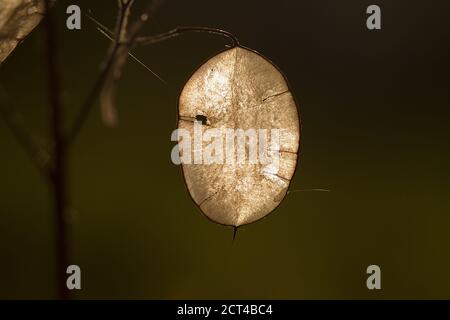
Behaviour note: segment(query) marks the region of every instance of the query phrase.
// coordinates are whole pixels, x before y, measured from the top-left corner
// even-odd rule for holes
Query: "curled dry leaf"
[[[194,73],[185,85],[179,98],[178,115],[178,128],[187,130],[194,139],[194,127],[201,121],[201,133],[204,135],[208,129],[216,128],[222,130],[235,129],[268,129],[277,129],[281,131],[278,147],[274,149],[270,142],[263,147],[265,153],[279,156],[279,163],[277,169],[268,164],[244,162],[229,163],[224,155],[225,163],[199,164],[182,162],[183,175],[191,197],[204,214],[212,220],[223,225],[238,226],[254,222],[264,217],[276,208],[285,196],[296,167],[300,136],[300,123],[296,102],[282,73],[269,61],[253,51],[238,46],[220,53],[209,60]],[[205,150],[212,140],[203,139],[200,149]],[[199,148],[194,146],[191,155],[193,159]],[[249,146],[245,145],[245,149],[248,157]],[[183,141],[179,132],[179,144]]]
[[[44,0],[0,0],[0,64],[4,61],[22,40],[38,25],[42,18],[44,10]]]
[[[106,77],[100,93],[100,100],[102,119],[104,124],[109,127],[114,127],[117,125],[118,119],[117,111],[115,103],[118,84],[122,74],[122,70],[126,62],[131,43],[125,44],[128,40],[128,24],[133,0],[121,0],[118,2],[119,6],[119,16],[116,27],[115,34],[116,39],[110,38],[113,42],[113,43],[110,49],[110,54],[112,61],[111,67],[106,75]]]
[[[127,58],[128,52],[128,48],[122,45],[115,54],[114,59],[112,66],[106,78],[100,93],[100,98],[101,112],[103,123],[108,127],[113,127],[117,126],[118,120],[117,110],[115,104],[116,95],[118,84],[122,74],[122,70]]]

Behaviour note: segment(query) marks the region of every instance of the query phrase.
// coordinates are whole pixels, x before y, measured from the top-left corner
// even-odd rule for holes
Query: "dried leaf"
[[[44,10],[44,0],[0,0],[0,64],[4,61],[16,47],[35,27],[41,21]]]
[[[224,157],[225,163],[201,164],[182,163],[183,174],[191,197],[204,214],[212,220],[223,225],[238,226],[256,221],[264,217],[276,208],[285,196],[296,167],[300,135],[300,123],[295,100],[282,73],[269,61],[253,51],[240,47],[234,47],[216,55],[200,67],[187,82],[179,98],[179,114],[178,129],[186,129],[194,139],[195,120],[202,121],[201,131],[203,135],[210,129],[217,128],[222,130],[233,129],[257,129],[281,129],[279,148],[272,149],[272,145],[267,142],[263,151],[280,157],[277,170],[273,170],[270,165],[258,163],[231,163]],[[201,147],[203,152],[212,141],[201,141]],[[191,155],[193,159],[200,150],[194,146]]]
[[[122,73],[122,69],[126,61],[127,53],[126,48],[122,47],[117,52],[111,68],[106,78],[100,93],[100,97],[101,113],[103,122],[105,126],[109,127],[113,127],[117,126],[118,118],[115,100],[118,86],[118,81],[120,80]]]

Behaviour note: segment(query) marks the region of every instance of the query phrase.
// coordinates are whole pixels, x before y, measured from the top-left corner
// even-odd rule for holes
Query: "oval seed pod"
[[[295,100],[283,75],[272,63],[257,53],[243,47],[237,46],[217,54],[201,66],[191,77],[185,85],[179,98],[178,107],[178,137],[182,168],[186,184],[192,199],[206,216],[217,223],[236,227],[257,221],[273,211],[281,202],[285,196],[296,167],[300,136],[300,123]]]
[[[19,44],[40,22],[44,14],[45,9],[44,0],[38,0],[32,1],[26,0],[0,0],[0,65],[10,55]]]

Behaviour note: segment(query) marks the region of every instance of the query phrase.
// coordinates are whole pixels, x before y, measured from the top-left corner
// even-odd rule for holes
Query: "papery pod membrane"
[[[286,194],[297,164],[300,135],[300,122],[297,106],[284,75],[269,61],[258,53],[242,47],[237,46],[220,53],[210,59],[197,70],[186,83],[179,98],[178,113],[178,129],[187,130],[194,141],[194,124],[196,119],[204,122],[200,127],[203,137],[207,130],[217,128],[223,131],[230,129],[256,130],[267,129],[268,138],[272,129],[280,129],[279,145],[274,150],[269,138],[263,150],[268,154],[279,157],[278,167],[274,168],[273,164],[249,163],[249,146],[245,146],[247,157],[244,163],[226,161],[226,144],[223,150],[224,163],[194,164],[195,152],[200,152],[192,140],[191,163],[182,163],[182,169],[186,184],[192,199],[206,216],[217,223],[236,227],[257,221],[273,211],[281,202]],[[203,152],[214,138],[201,142]],[[179,149],[181,155],[188,151]],[[239,147],[236,137],[235,150]],[[224,135],[221,141],[227,141]],[[183,139],[179,136],[179,142]]]
[[[39,23],[43,17],[44,9],[44,0],[0,0],[0,64],[7,58],[16,47]]]

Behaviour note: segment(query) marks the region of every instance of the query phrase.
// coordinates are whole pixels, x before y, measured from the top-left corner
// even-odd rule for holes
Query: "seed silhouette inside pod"
[[[237,46],[220,53],[210,59],[195,72],[185,85],[179,98],[178,113],[178,130],[179,152],[184,178],[191,197],[203,213],[212,220],[223,225],[238,226],[254,222],[264,217],[276,208],[285,197],[297,163],[300,135],[300,122],[296,102],[282,73],[268,60],[252,50]]]

